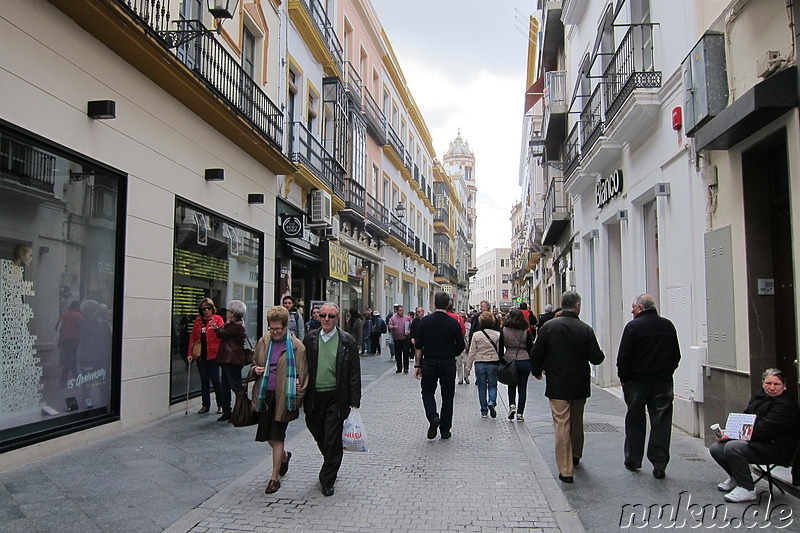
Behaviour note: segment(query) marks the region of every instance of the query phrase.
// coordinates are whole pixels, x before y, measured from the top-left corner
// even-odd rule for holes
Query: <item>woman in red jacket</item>
[[[217,413],[222,413],[221,388],[219,367],[215,361],[221,340],[214,334],[208,334],[212,331],[225,325],[222,317],[216,314],[217,310],[211,298],[204,298],[199,305],[199,315],[195,321],[190,335],[187,359],[189,363],[196,359],[197,367],[201,381],[201,390],[202,406],[198,414],[208,413],[210,408],[210,385],[213,384],[218,408]],[[199,344],[199,348],[195,348],[195,344]]]

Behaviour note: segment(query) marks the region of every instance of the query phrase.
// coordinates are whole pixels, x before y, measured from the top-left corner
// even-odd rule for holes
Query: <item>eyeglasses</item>
[[[277,333],[283,331],[286,327],[287,326],[283,326],[276,328],[270,327],[268,328],[270,332],[275,333]]]
[[[213,310],[214,308],[210,306],[204,306],[200,308],[203,310]]]
[[[338,314],[330,314],[320,313],[319,316],[322,319],[326,319],[328,318],[333,319],[337,318]]]

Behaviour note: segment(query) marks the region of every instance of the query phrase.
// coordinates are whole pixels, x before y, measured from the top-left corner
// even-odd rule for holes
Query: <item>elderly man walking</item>
[[[650,415],[650,434],[646,456],[653,466],[653,477],[663,480],[669,459],[673,405],[673,374],[678,366],[681,357],[676,329],[671,321],[658,315],[653,298],[645,293],[634,298],[631,311],[634,318],[625,326],[620,343],[617,361],[618,376],[622,384],[625,402],[628,408],[625,421],[624,466],[630,470],[640,469],[642,465],[646,428],[645,407]]]
[[[546,374],[546,395],[549,399],[554,426],[556,460],[561,482],[573,483],[573,468],[578,465],[582,456],[584,440],[583,415],[586,399],[591,395],[589,363],[597,365],[603,362],[604,357],[592,328],[580,320],[581,298],[576,291],[568,291],[562,294],[562,315],[548,321],[539,329],[538,336],[531,353],[531,373],[539,380]]]

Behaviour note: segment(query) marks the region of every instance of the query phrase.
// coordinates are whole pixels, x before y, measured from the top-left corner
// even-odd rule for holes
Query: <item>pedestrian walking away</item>
[[[309,370],[309,383],[304,402],[304,409],[306,424],[323,456],[323,463],[319,475],[322,494],[331,497],[343,457],[342,436],[343,425],[352,408],[359,408],[361,400],[361,378],[359,348],[354,338],[336,325],[340,311],[334,302],[326,302],[320,309],[321,328],[308,333],[304,340]]]
[[[583,454],[584,437],[583,414],[586,400],[591,394],[590,364],[600,365],[605,357],[599,346],[593,329],[579,319],[581,307],[581,297],[576,291],[568,291],[562,294],[562,310],[561,315],[546,322],[538,331],[538,336],[531,353],[531,372],[539,381],[546,372],[546,385],[545,394],[549,399],[554,426],[555,454],[561,482],[573,483],[573,468],[579,464]]]
[[[259,442],[267,441],[272,450],[272,473],[265,490],[266,495],[277,492],[281,486],[281,479],[288,471],[291,452],[286,452],[285,447],[286,430],[289,422],[299,417],[299,408],[303,402],[309,381],[305,345],[288,330],[289,312],[284,306],[274,306],[267,312],[268,334],[261,338],[257,344],[250,374],[256,378],[252,396],[253,410],[259,412],[259,420],[255,440]]]
[[[468,352],[465,375],[469,378],[471,368],[474,363],[481,417],[486,418],[490,415],[496,419],[497,375],[499,364],[499,349],[500,332],[492,329],[495,319],[489,311],[480,313],[479,318],[480,333],[473,336]]]
[[[305,336],[306,330],[304,321],[302,317],[295,306],[295,299],[290,295],[285,295],[281,301],[283,306],[290,312],[289,323],[289,329],[297,338],[302,340]]]
[[[232,407],[231,402],[232,394],[238,392],[242,386],[242,369],[245,363],[244,343],[246,339],[246,331],[242,321],[246,311],[246,304],[238,300],[233,300],[228,303],[227,316],[227,321],[222,327],[213,329],[214,333],[220,340],[220,344],[217,356],[217,362],[221,371],[222,405],[223,412],[217,421],[225,421],[230,420]]]
[[[437,292],[434,297],[435,312],[421,319],[416,335],[414,367],[414,376],[421,381],[422,400],[429,426],[427,434],[427,439],[435,439],[438,429],[442,439],[450,439],[453,416],[453,403],[455,391],[455,359],[465,348],[464,336],[457,320],[445,313],[451,298],[444,292]],[[437,412],[435,393],[438,385],[441,392],[441,411]]]
[[[515,361],[515,365],[518,379],[515,385],[508,384],[509,420],[523,421],[527,395],[527,384],[531,369],[529,353],[533,345],[533,337],[529,325],[522,311],[518,309],[511,309],[505,321],[504,326],[500,334],[499,347],[503,357],[508,362]]]
[[[386,323],[381,316],[379,311],[375,310],[373,313],[373,323],[372,332],[370,338],[370,354],[381,354],[381,335],[387,331]]]
[[[673,387],[673,373],[677,369],[681,356],[676,329],[671,321],[658,315],[653,298],[645,293],[633,299],[631,312],[634,318],[625,326],[620,342],[617,360],[617,371],[623,390],[627,411],[625,421],[624,466],[630,470],[641,469],[643,456],[647,421],[645,409],[649,415],[650,425],[650,435],[647,448],[647,457],[653,466],[653,476],[663,480],[670,457],[670,448],[674,394]]]

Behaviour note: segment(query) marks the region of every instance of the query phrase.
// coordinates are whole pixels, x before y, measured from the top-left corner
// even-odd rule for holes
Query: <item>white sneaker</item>
[[[724,498],[726,501],[736,503],[752,501],[756,499],[757,495],[755,490],[749,490],[742,488],[744,487],[737,486],[730,492],[725,495]]]
[[[516,412],[516,405],[512,404],[509,407],[509,412],[510,410],[508,417],[509,420],[513,420]]]
[[[516,416],[516,420],[519,422],[524,421],[524,417],[523,414],[519,413]]]
[[[729,492],[734,489],[737,485],[736,481],[733,478],[729,477],[724,481],[717,485],[718,490],[725,492]]]

